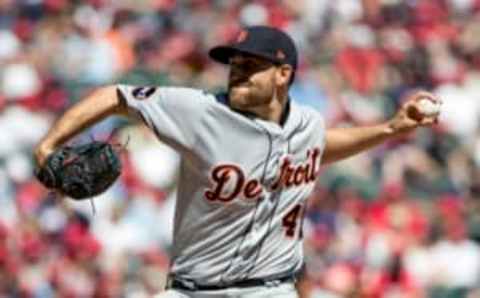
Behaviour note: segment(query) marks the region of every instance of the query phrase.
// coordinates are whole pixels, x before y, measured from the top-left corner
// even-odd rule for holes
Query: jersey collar
[[[218,102],[227,106],[234,111],[248,118],[253,120],[254,119],[258,117],[254,114],[250,112],[242,111],[231,108],[229,104],[229,100],[228,93],[224,92],[223,93],[219,93],[215,95],[216,98]],[[291,100],[289,96],[286,106],[282,113],[280,121],[280,126],[284,128],[286,124],[288,119],[289,119],[291,107]]]

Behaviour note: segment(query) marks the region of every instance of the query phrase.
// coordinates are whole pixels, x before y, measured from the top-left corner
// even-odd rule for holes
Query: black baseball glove
[[[106,142],[96,141],[87,144],[75,146],[66,146],[59,149],[50,154],[43,166],[36,169],[35,175],[40,182],[48,188],[56,190],[74,199],[79,200],[90,198],[103,192],[111,186],[119,176],[121,172],[121,161],[118,153],[112,144]]]

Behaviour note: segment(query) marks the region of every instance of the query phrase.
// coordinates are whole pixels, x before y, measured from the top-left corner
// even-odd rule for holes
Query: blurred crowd
[[[168,269],[178,156],[158,141],[142,126],[121,118],[108,119],[75,139],[76,143],[113,136],[117,143],[129,143],[122,157],[124,168],[121,178],[109,191],[94,200],[96,213],[87,201],[63,200],[45,190],[34,179],[32,149],[62,111],[99,86],[118,83],[142,85],[176,85],[197,87],[212,91],[223,90],[229,70],[208,60],[206,53],[211,46],[231,40],[243,25],[269,24],[288,31],[298,44],[301,62],[291,93],[292,99],[320,110],[330,126],[366,125],[383,121],[393,115],[405,93],[414,88],[426,88],[441,97],[444,102],[440,124],[433,129],[423,129],[358,156],[325,168],[311,200],[304,224],[306,271],[300,286],[303,297],[320,298],[351,297],[480,297],[480,0],[228,0],[84,0],[0,0],[0,297],[147,297],[162,290]]]

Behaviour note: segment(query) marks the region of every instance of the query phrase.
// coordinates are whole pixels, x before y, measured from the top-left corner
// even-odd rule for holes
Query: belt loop
[[[181,280],[181,284],[182,282],[185,286],[186,287],[192,290],[192,291],[196,291],[197,290],[197,286],[196,286],[195,282],[188,280]]]
[[[265,286],[270,287],[274,287],[279,286],[282,282],[279,280],[273,280],[269,281],[265,281]]]
[[[180,279],[173,277],[172,280],[172,287],[177,287],[177,284],[182,285],[180,286],[184,288],[187,290],[192,291],[196,291],[198,290],[198,286],[197,285],[194,281],[185,279]]]
[[[166,281],[165,286],[165,290],[171,289],[173,286],[173,277],[170,275],[168,275]]]

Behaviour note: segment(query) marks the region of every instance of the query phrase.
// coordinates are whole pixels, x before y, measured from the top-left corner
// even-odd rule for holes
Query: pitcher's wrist
[[[54,150],[53,146],[49,146],[48,144],[42,143],[35,148],[34,154],[37,164],[37,165],[42,166],[46,160],[47,158]]]

